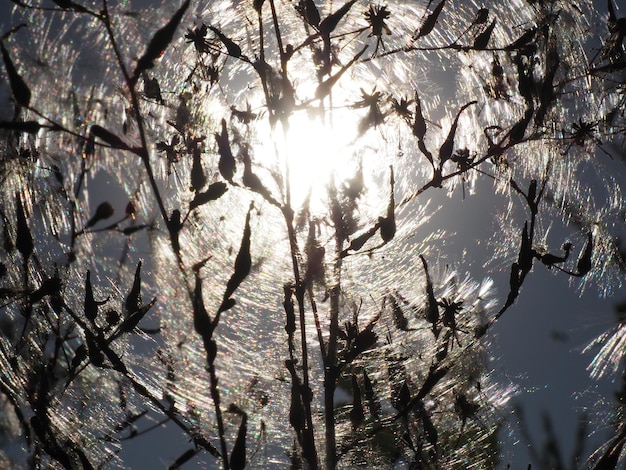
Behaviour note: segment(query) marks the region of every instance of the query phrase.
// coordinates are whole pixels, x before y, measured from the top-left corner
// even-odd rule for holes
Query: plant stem
[[[328,347],[324,372],[324,393],[325,415],[326,453],[326,469],[334,469],[336,466],[336,435],[335,431],[334,398],[338,373],[337,360],[337,336],[339,329],[339,302],[341,290],[341,279],[342,261],[341,254],[343,250],[343,238],[336,234],[335,255],[335,262],[333,268],[333,285],[330,290],[330,314]]]
[[[149,401],[166,416],[172,420],[176,425],[192,438],[197,445],[202,447],[215,457],[219,457],[220,455],[216,448],[206,440],[197,438],[191,428],[176,414],[175,410],[170,407],[163,404],[161,400],[154,396],[150,391],[131,370],[128,369],[120,357],[113,351],[105,338],[100,335],[94,335],[98,347],[110,361],[113,369],[124,376],[131,384],[134,390]],[[77,324],[84,330],[89,330],[89,326],[74,312],[68,304],[64,301],[63,306]]]
[[[141,116],[139,100],[132,80],[124,64],[124,62],[113,32],[108,11],[107,0],[103,0],[103,9],[102,13],[99,17],[104,24],[121,72],[124,78],[130,97],[132,108],[135,114],[141,146],[139,154],[147,174],[151,187],[162,217],[169,231],[169,220],[166,209],[149,160],[149,153],[143,120]]]
[[[210,376],[210,386],[211,394],[214,404],[215,409],[222,456],[222,461],[224,466],[224,470],[229,470],[229,461],[227,447],[225,437],[225,430],[220,405],[220,398],[218,386],[218,381],[213,360],[209,359],[208,369]]]
[[[302,355],[303,383],[303,387],[306,393],[302,395],[306,418],[306,425],[307,441],[312,449],[304,449],[312,454],[312,458],[309,462],[312,468],[317,468],[317,464],[313,459],[317,454],[315,447],[314,431],[311,408],[311,398],[309,378],[308,349],[306,335],[306,324],[304,302],[305,293],[306,291],[300,274],[299,263],[299,251],[295,231],[293,225],[293,211],[289,208],[283,208],[283,213],[287,227],[295,284],[295,295],[298,306],[301,339]]]

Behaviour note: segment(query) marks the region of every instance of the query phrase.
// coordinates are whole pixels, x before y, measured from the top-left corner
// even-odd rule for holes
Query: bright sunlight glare
[[[303,111],[294,113],[289,119],[289,125],[286,131],[279,125],[273,130],[274,138],[260,142],[255,154],[261,166],[271,166],[279,162],[283,176],[289,174],[290,196],[293,207],[297,208],[302,206],[306,199],[310,196],[310,209],[314,212],[318,209],[322,209],[327,198],[327,187],[332,178],[339,182],[352,178],[359,168],[359,158],[350,147],[357,138],[357,124],[351,114],[340,108],[329,111],[312,114]]]

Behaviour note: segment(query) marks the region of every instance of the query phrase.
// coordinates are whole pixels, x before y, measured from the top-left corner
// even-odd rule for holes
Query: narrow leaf
[[[180,243],[179,236],[181,229],[182,231],[183,224],[181,221],[181,213],[179,209],[174,209],[171,214],[170,218],[167,222],[167,226],[173,251],[178,255],[180,254]]]
[[[395,400],[393,400],[392,405],[397,410],[404,412],[408,412],[411,399],[411,392],[406,379],[405,379],[400,387],[396,391]]]
[[[113,133],[106,129],[98,125],[93,125],[90,127],[90,131],[93,136],[97,137],[112,147],[118,149],[128,149],[129,147],[122,139]]]
[[[520,250],[518,255],[518,259],[517,263],[522,273],[525,274],[529,272],[532,267],[533,259],[533,255],[532,244],[529,236],[528,229],[528,223],[526,220],[523,229],[521,239]]]
[[[316,226],[314,222],[310,220],[309,225],[309,232],[304,250],[306,257],[306,268],[303,283],[305,286],[314,281],[319,282],[323,284],[325,281],[325,269],[324,264],[325,248],[318,242],[316,235]]]
[[[511,267],[509,278],[509,294],[508,298],[511,302],[519,295],[520,281],[520,269],[518,263],[514,262]]]
[[[332,53],[331,39],[330,35],[338,25],[341,20],[350,9],[355,2],[355,0],[351,0],[345,4],[335,12],[331,14],[319,23],[319,32],[323,42],[323,46],[321,58],[322,65],[318,71],[318,76],[323,76],[330,73],[332,65],[331,55]],[[330,86],[327,91],[330,92]]]
[[[250,241],[251,232],[250,227],[250,217],[253,206],[252,203],[246,217],[244,230],[240,248],[235,261],[234,272],[229,280],[223,297],[223,301],[219,310],[222,311],[228,306],[230,298],[235,291],[240,285],[250,272],[251,266]]]
[[[489,26],[484,29],[481,33],[477,35],[475,39],[473,44],[473,48],[478,50],[485,49],[488,45],[493,31],[496,24],[496,19],[494,19]]]
[[[30,103],[31,91],[17,71],[3,43],[0,40],[0,48],[2,53],[3,59],[8,76],[12,94],[17,105],[24,107],[28,107]]]
[[[90,270],[87,270],[86,277],[85,286],[84,309],[85,315],[87,319],[93,322],[96,319],[98,311],[98,305],[94,298],[92,286],[90,278]]]
[[[295,332],[296,328],[296,319],[293,298],[293,286],[289,284],[285,284],[283,287],[284,293],[283,306],[285,311],[286,317],[285,330],[290,337]]]
[[[222,182],[217,182],[210,185],[205,192],[197,192],[194,198],[189,205],[189,209],[192,210],[202,205],[215,200],[219,199],[228,189],[227,185]]]
[[[2,219],[3,227],[3,247],[6,253],[10,253],[14,251],[15,248],[9,228],[10,224],[4,212],[0,211],[0,215]]]
[[[433,422],[425,408],[422,401],[418,401],[416,408],[417,408],[417,414],[421,419],[423,426],[425,436],[428,441],[431,445],[436,446],[438,441],[438,433],[435,427]]]
[[[503,50],[509,51],[518,50],[523,48],[529,45],[534,39],[537,31],[537,27],[533,27],[522,34],[519,38],[508,45]]]
[[[413,135],[419,139],[419,140],[423,140],[427,131],[426,122],[423,115],[421,102],[418,94],[416,90],[414,100],[416,105],[415,114],[415,119],[413,124],[412,131]]]
[[[236,58],[240,58],[242,56],[242,52],[240,46],[238,45],[231,39],[225,35],[218,29],[212,26],[207,26],[220,40],[223,43],[227,50],[228,55]]]
[[[172,40],[176,30],[190,4],[190,0],[186,0],[183,4],[175,13],[168,23],[156,32],[150,42],[145,52],[138,61],[132,79],[132,84],[136,83],[141,74],[146,70],[154,67],[154,61],[162,55]]]
[[[421,254],[420,257],[424,268],[426,279],[426,292],[427,296],[425,310],[425,316],[427,321],[433,325],[433,331],[436,337],[438,335],[437,324],[439,320],[439,311],[437,302],[434,294],[434,290],[432,281],[428,270],[428,266],[426,260]]]
[[[384,217],[379,217],[378,221],[378,225],[380,228],[381,237],[385,243],[391,241],[395,235],[396,231],[396,225],[394,212],[395,208],[394,191],[394,182],[395,184],[393,166],[390,166],[390,193],[386,216]]]
[[[429,394],[435,386],[449,371],[449,367],[441,367],[431,366],[429,373],[417,395],[413,400],[414,401],[419,402]]]
[[[324,36],[330,35],[338,25],[341,20],[348,12],[357,0],[351,0],[346,3],[336,11],[328,16],[323,20],[319,23],[319,27],[320,33]]]
[[[97,367],[102,367],[104,364],[104,354],[100,348],[98,344],[97,340],[95,336],[88,328],[85,332],[85,340],[87,348],[89,359],[91,364]]]
[[[15,122],[9,121],[0,121],[0,129],[12,130],[19,132],[31,133],[33,134],[38,132],[43,126],[36,121],[19,121]]]
[[[593,240],[592,232],[588,232],[586,245],[577,262],[577,275],[581,277],[585,275],[591,270],[592,264]]]
[[[246,446],[247,424],[247,414],[242,411],[242,418],[237,437],[231,452],[230,463],[230,468],[233,470],[243,470],[246,466]]]
[[[88,270],[86,274],[85,291],[84,306],[85,316],[93,323],[97,317],[99,305],[100,307],[109,301],[109,297],[108,297],[101,301],[96,301],[93,294],[93,290],[90,277],[90,270]]]
[[[440,168],[442,167],[445,162],[451,158],[454,148],[454,140],[460,116],[463,111],[470,106],[477,103],[477,101],[471,101],[463,106],[457,113],[448,135],[446,139],[440,148],[439,152]]]
[[[612,0],[607,0],[608,15],[607,22],[607,27],[608,25],[610,32],[616,25],[618,20],[615,11]]]
[[[244,169],[242,179],[244,186],[261,195],[266,201],[275,206],[280,207],[280,203],[273,197],[271,193],[256,174],[252,170],[252,165],[247,146],[242,146],[241,151],[241,155],[244,165]]]
[[[359,251],[370,238],[377,232],[379,228],[379,224],[376,224],[367,231],[356,237],[352,239],[349,246],[340,253],[342,258],[347,256],[349,251]]]
[[[393,318],[395,326],[400,330],[405,331],[409,331],[408,320],[405,315],[397,300],[394,296],[390,294],[389,297],[392,304]]]
[[[218,150],[220,157],[218,165],[218,168],[222,177],[231,183],[233,178],[236,166],[236,163],[231,150],[229,140],[228,132],[225,119],[222,119],[221,124],[221,134],[215,133],[215,138],[218,146]]]
[[[131,289],[129,293],[126,298],[124,306],[125,308],[125,314],[127,318],[136,313],[140,308],[142,304],[141,287],[141,269],[142,263],[140,260],[137,265],[136,271],[134,277],[134,281]]]
[[[349,414],[351,422],[353,428],[357,428],[365,419],[365,415],[362,402],[361,396],[361,392],[359,387],[357,378],[355,374],[351,374],[353,397],[352,408]]]
[[[321,18],[318,10],[313,0],[301,0],[297,8],[299,12],[308,24],[315,27],[319,27]]]
[[[58,6],[62,8],[67,10],[71,10],[82,13],[86,13],[90,12],[85,7],[70,0],[53,0],[54,3]]]
[[[416,35],[413,37],[416,39],[423,37],[431,33],[444,6],[446,0],[442,0],[436,7],[430,15],[425,19]]]
[[[191,189],[196,192],[201,190],[206,184],[207,180],[202,164],[201,153],[201,149],[199,146],[199,142],[194,141],[192,144],[190,144],[192,155],[192,166],[190,174]]]
[[[509,141],[508,145],[514,145],[521,142],[524,138],[526,131],[534,112],[534,106],[532,105],[532,101],[527,101],[528,105],[525,112],[524,116],[512,126],[508,133]]]
[[[213,331],[212,323],[204,304],[202,280],[198,272],[195,272],[195,286],[193,296],[193,318],[194,328],[197,333],[204,338],[210,338]]]
[[[141,304],[140,308],[133,314],[126,318],[120,326],[120,332],[132,332],[138,325],[141,320],[146,314],[154,305],[157,301],[156,296],[153,300],[146,304]]]
[[[28,226],[24,209],[20,196],[17,193],[15,198],[16,202],[17,229],[15,246],[22,255],[25,260],[29,258],[33,251],[34,247],[32,235]]]
[[[315,99],[322,99],[329,95],[332,89],[335,84],[347,70],[349,68],[358,60],[365,51],[367,49],[367,45],[357,53],[353,59],[352,59],[335,74],[331,76],[323,82],[319,84],[316,90],[315,95]]]
[[[291,360],[286,360],[285,365],[291,376],[292,383],[291,386],[291,395],[289,415],[289,421],[298,436],[301,436],[305,429],[306,415],[302,399],[301,390],[301,382],[296,372],[294,362]]]
[[[364,384],[365,394],[372,417],[375,421],[379,419],[379,417],[381,410],[381,406],[377,397],[372,383],[366,371],[364,369],[363,373],[364,379]]]

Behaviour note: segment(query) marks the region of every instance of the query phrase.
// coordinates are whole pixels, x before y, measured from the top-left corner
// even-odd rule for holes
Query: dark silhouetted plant
[[[10,104],[0,119],[3,242],[0,268],[2,393],[6,464],[51,468],[123,467],[125,442],[163,425],[177,426],[189,439],[169,468],[193,462],[215,467],[323,467],[494,468],[501,462],[497,437],[514,386],[492,381],[488,359],[491,327],[514,305],[532,271],[550,268],[582,289],[593,283],[605,295],[624,281],[615,237],[623,227],[623,140],[625,132],[623,22],[610,0],[607,11],[596,11],[589,1],[417,2],[218,1],[142,6],[103,0],[65,1],[14,0],[0,43]],[[493,206],[467,220],[469,225],[499,224],[482,244],[433,221],[477,194],[489,193]],[[623,451],[623,425],[607,451],[594,454],[617,467]],[[549,229],[559,223],[569,238],[553,241]],[[504,276],[504,292],[497,294],[490,276]],[[462,252],[448,251],[451,239],[461,240]]]

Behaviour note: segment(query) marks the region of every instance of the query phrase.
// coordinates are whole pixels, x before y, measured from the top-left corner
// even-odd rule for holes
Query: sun
[[[259,143],[259,147],[255,151],[259,164],[269,167],[279,167],[284,180],[286,194],[288,189],[290,206],[297,209],[308,199],[311,211],[322,210],[326,205],[328,184],[332,180],[341,181],[353,177],[359,166],[359,159],[354,150],[354,143],[357,136],[357,124],[354,119],[354,114],[342,109],[337,109],[330,112],[322,112],[307,110],[298,111],[291,115],[287,126],[283,129],[279,124],[271,132],[272,138]]]

